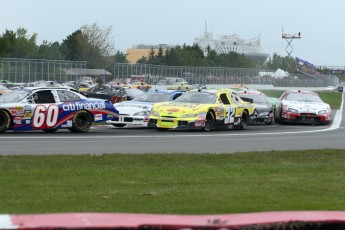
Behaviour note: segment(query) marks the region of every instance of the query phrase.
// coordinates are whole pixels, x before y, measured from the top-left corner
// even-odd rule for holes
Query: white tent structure
[[[289,75],[289,73],[283,70],[278,68],[271,76],[271,77],[279,79],[281,79],[285,77],[288,77]]]

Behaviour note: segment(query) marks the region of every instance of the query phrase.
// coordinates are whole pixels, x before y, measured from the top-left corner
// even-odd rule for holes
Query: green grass
[[[29,213],[92,212],[152,213],[173,214],[214,214],[286,210],[343,210],[345,206],[345,163],[344,150],[311,150],[309,151],[279,151],[229,154],[149,154],[145,155],[111,154],[98,156],[86,155],[11,156],[0,156],[0,213],[14,214]]]
[[[331,109],[339,109],[341,104],[342,98],[342,93],[336,92],[331,92],[319,91],[317,92],[324,102],[329,104],[331,107]],[[277,98],[281,97],[279,96],[285,91],[283,90],[259,90],[261,91],[266,95],[270,97]]]

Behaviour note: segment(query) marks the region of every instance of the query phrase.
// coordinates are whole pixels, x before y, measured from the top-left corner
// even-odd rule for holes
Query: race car
[[[208,90],[204,91],[200,90],[187,92],[179,97],[175,100],[170,102],[155,103],[150,113],[149,120],[149,127],[155,127],[160,130],[175,129],[198,129],[206,131],[210,131],[217,128],[225,128],[244,129],[254,113],[255,107],[252,103],[244,101],[229,89],[225,89],[221,90]]]
[[[186,82],[187,83],[176,83],[172,85],[167,86],[167,90],[188,90],[190,89],[190,85]]]
[[[91,88],[85,91],[81,92],[81,93],[89,98],[98,98],[108,100],[112,102],[113,104],[122,101],[126,100],[130,100],[137,96],[142,95],[140,94],[145,94],[145,92],[136,88],[122,87],[111,87],[107,85],[98,85],[96,86]]]
[[[288,90],[283,93],[278,99],[276,103],[275,110],[275,119],[282,123],[292,123],[315,124],[330,124],[332,120],[332,117],[330,105],[322,101],[322,100],[317,93],[311,91],[299,90]]]
[[[0,84],[0,96],[11,91],[10,89],[9,89],[5,86]]]
[[[268,99],[265,94],[260,91],[247,89],[248,90],[237,90],[234,92],[244,100],[247,101],[247,99],[251,99],[253,104],[255,104],[255,109],[256,107],[255,113],[257,114],[256,119],[252,119],[251,124],[263,124],[272,125],[274,120],[274,108],[272,104]]]
[[[167,101],[171,101],[177,98],[185,92],[181,91],[172,91],[160,90],[152,91],[150,90],[145,93],[138,96],[129,101],[125,101],[114,104],[115,108],[119,111],[119,116],[107,121],[106,123],[111,124],[116,127],[123,127],[127,125],[132,125],[144,127],[148,127],[148,121],[149,113],[154,103]]]
[[[59,129],[68,129],[72,132],[79,133],[85,133],[89,131],[93,122],[103,122],[112,118],[118,116],[118,112],[110,101],[98,99],[90,99],[74,90],[60,87],[51,87],[47,88],[24,88],[12,91],[4,95],[0,96],[0,132],[2,133],[8,130],[20,131],[41,130],[48,132],[53,132]]]

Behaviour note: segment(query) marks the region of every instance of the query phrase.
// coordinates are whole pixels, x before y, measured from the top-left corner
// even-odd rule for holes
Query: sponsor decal
[[[109,113],[110,114],[108,114],[105,116],[109,119],[111,119],[115,116],[114,115]]]
[[[15,107],[10,107],[8,108],[11,114],[11,115],[15,115],[16,114],[16,110]]]
[[[24,105],[24,110],[32,110],[32,107],[30,105],[26,105],[25,107]]]
[[[72,120],[67,120],[66,124],[61,125],[61,127],[72,127]]]
[[[199,121],[206,121],[206,114],[205,116],[201,115],[199,115],[198,118]]]
[[[30,119],[33,115],[32,116],[32,111],[30,110],[24,110],[23,120],[24,119]]]
[[[205,125],[205,121],[203,120],[197,120],[195,123],[195,127],[204,127]]]
[[[94,114],[94,117],[95,121],[99,121],[103,120],[102,114]]]
[[[88,110],[101,109],[105,109],[105,105],[104,101],[98,101],[96,102],[86,102],[84,103],[76,102],[72,104],[73,103],[66,103],[62,105],[63,112],[64,111],[76,111],[84,109]]]
[[[181,110],[177,108],[169,108],[171,109],[167,109],[167,112],[170,114],[174,113],[172,112],[177,112]]]
[[[163,117],[162,116],[161,121],[174,121],[174,118],[167,118]]]
[[[14,123],[17,124],[21,124],[22,118],[20,117],[14,117],[13,120]]]
[[[188,103],[182,103],[184,102],[180,103],[175,102],[173,103],[167,103],[161,104],[161,107],[172,107],[170,106],[178,107],[187,108],[192,108],[196,109],[200,107],[202,105],[198,104]],[[171,108],[171,109],[175,109],[175,108]],[[177,109],[179,108],[176,108]]]

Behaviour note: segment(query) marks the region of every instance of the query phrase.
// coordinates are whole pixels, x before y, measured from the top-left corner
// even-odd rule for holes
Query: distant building
[[[235,52],[240,54],[244,54],[247,58],[257,63],[262,63],[266,60],[269,55],[262,51],[261,46],[260,35],[254,38],[246,40],[240,38],[238,34],[226,35],[222,35],[218,40],[214,39],[212,33],[207,32],[207,28],[205,25],[205,30],[204,35],[199,37],[194,40],[194,44],[197,44],[203,51],[205,56],[207,55],[208,49],[215,50],[217,54]],[[160,47],[164,51],[173,47],[166,44],[151,45],[137,44],[139,45],[134,45],[131,49],[127,49],[127,59],[130,64],[134,64],[143,57],[148,57],[152,48],[156,55]]]
[[[213,33],[207,32],[207,28],[205,25],[205,30],[204,35],[194,39],[194,44],[198,45],[203,51],[205,56],[207,55],[209,50],[214,50],[218,54],[234,52],[236,53],[245,55],[248,58],[256,63],[261,63],[265,61],[269,55],[262,51],[261,46],[260,35],[254,38],[246,40],[245,39],[241,39],[239,35],[235,34],[229,35],[223,35],[218,39],[213,39]]]
[[[165,49],[166,50],[171,48],[172,47],[165,44],[151,45],[137,44],[139,45],[134,45],[131,49],[127,49],[126,54],[127,52],[127,57],[126,57],[130,64],[134,64],[140,59],[143,57],[148,57],[151,50],[153,49],[156,55],[158,52],[159,48],[162,48],[164,53]]]

